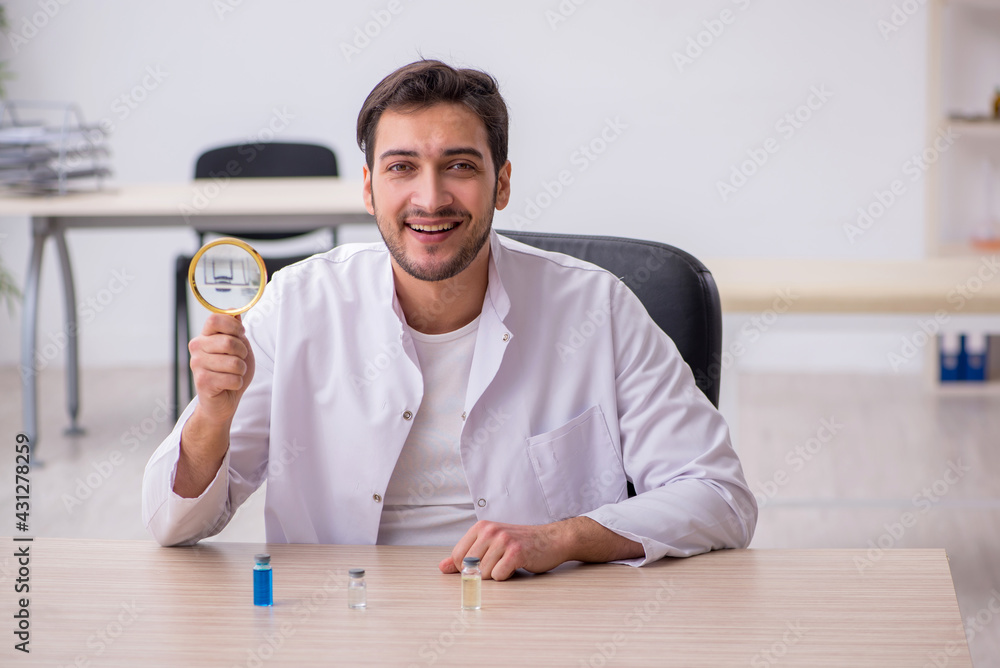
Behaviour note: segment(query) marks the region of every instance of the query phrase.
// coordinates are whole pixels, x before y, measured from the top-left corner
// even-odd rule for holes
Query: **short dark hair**
[[[368,95],[359,114],[357,128],[357,143],[364,152],[368,168],[373,170],[375,132],[382,113],[387,110],[418,109],[441,103],[461,103],[475,113],[484,123],[496,175],[507,161],[508,143],[508,111],[497,82],[491,75],[475,69],[456,69],[438,60],[420,60],[400,68],[385,77]]]

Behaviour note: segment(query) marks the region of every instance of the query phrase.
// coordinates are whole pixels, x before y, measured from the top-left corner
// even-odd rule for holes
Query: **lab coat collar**
[[[510,300],[502,282],[500,272],[504,265],[505,255],[508,251],[504,248],[496,231],[491,228],[490,235],[490,256],[487,293],[487,302],[490,303],[501,321],[505,319],[510,309]]]
[[[508,346],[513,339],[513,334],[503,321],[510,309],[510,300],[501,280],[501,271],[505,265],[506,251],[495,231],[490,231],[490,255],[487,291],[482,310],[475,349],[466,392],[466,412],[469,416],[497,374]],[[468,442],[463,430],[462,444]]]
[[[491,229],[489,238],[490,250],[490,255],[488,267],[488,282],[486,298],[484,302],[483,312],[492,309],[500,321],[504,321],[510,309],[510,300],[501,280],[501,269],[504,263],[503,258],[508,251],[504,248],[496,231]],[[393,311],[399,320],[401,332],[406,330],[406,320],[396,293],[391,255],[386,247],[385,256],[386,269],[382,273],[385,283],[379,287],[378,294],[387,295]]]
[[[484,300],[470,374],[467,386],[465,411],[469,415],[496,376],[508,345],[514,335],[504,323],[504,318],[509,314],[511,303],[501,279],[501,271],[505,265],[504,260],[507,253],[495,231],[490,230],[490,251],[487,292]],[[407,336],[408,328],[396,291],[390,254],[386,248],[385,256],[386,268],[382,275],[387,283],[379,288],[379,294],[390,295],[392,308],[397,318],[400,338],[405,352],[414,365],[419,369],[419,362],[411,337]]]

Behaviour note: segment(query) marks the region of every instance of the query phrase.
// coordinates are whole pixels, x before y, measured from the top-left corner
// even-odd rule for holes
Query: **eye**
[[[474,171],[477,169],[475,165],[467,162],[460,162],[452,165],[451,168],[460,171]]]
[[[389,165],[386,169],[386,171],[391,172],[396,172],[398,173],[403,172],[409,169],[409,165],[401,163],[396,163]]]

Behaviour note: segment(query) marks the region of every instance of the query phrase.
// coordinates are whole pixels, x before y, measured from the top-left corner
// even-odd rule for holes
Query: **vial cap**
[[[349,570],[349,575],[352,577],[363,577],[365,574],[365,569],[359,568],[353,568]]]
[[[270,554],[256,554],[254,558],[257,563],[265,564],[269,564],[270,560]]]
[[[478,567],[480,564],[480,558],[472,557],[467,557],[463,559],[463,565],[470,567]]]

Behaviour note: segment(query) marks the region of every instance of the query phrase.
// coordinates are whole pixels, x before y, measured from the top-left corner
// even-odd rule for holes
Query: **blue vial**
[[[270,563],[270,556],[267,554],[255,554],[254,579],[254,605],[259,606],[273,606],[272,571]]]

